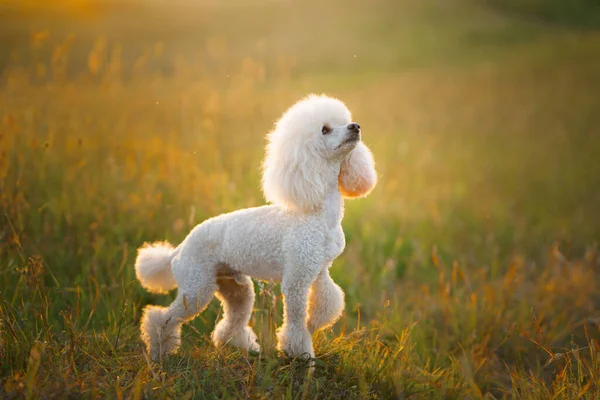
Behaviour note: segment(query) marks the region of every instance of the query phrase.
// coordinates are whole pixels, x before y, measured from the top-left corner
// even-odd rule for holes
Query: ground
[[[209,1],[98,3],[62,0],[51,5],[38,1],[0,3],[0,355],[0,397],[217,398],[600,398],[600,294],[600,208],[600,10],[592,1],[398,0],[306,2],[239,0],[224,5]],[[275,329],[281,322],[281,295],[277,285],[256,282],[257,300],[252,321],[265,352],[259,356],[232,349],[214,349],[208,336],[220,314],[218,301],[184,330],[181,353],[154,364],[144,355],[138,324],[145,304],[168,304],[175,296],[148,295],[134,278],[135,249],[145,241],[167,239],[178,244],[194,225],[218,213],[264,204],[260,190],[260,166],[266,134],[286,107],[311,91],[344,99],[363,128],[364,141],[372,148],[380,175],[380,183],[368,199],[348,201],[344,226],[348,246],[330,272],[346,293],[346,313],[332,330],[315,335],[316,369],[311,376],[303,363],[288,360],[275,352]]]

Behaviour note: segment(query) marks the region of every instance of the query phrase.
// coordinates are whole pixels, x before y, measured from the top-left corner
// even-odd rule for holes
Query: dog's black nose
[[[353,131],[359,131],[360,129],[360,125],[356,123],[352,123],[347,126],[347,128],[348,130]]]

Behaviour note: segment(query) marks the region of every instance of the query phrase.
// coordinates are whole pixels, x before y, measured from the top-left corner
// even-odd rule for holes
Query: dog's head
[[[312,210],[323,202],[328,192],[337,184],[344,197],[365,197],[375,186],[377,178],[371,153],[361,141],[360,125],[352,121],[351,114],[343,102],[326,96],[311,95],[289,108],[276,124],[275,128],[269,135],[266,156],[264,163],[263,190],[268,201],[303,211]]]

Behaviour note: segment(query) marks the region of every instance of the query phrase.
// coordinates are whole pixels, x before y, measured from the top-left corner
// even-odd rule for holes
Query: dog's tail
[[[165,242],[146,243],[139,248],[135,264],[136,275],[142,286],[149,291],[155,293],[165,293],[177,287],[177,283],[172,272],[171,266],[171,262],[175,256],[179,253],[179,248],[174,249],[172,245],[165,241]]]

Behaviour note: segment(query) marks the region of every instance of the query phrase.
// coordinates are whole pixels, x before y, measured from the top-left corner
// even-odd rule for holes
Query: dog
[[[323,95],[310,95],[290,107],[278,121],[269,135],[263,167],[262,188],[269,205],[240,210],[209,219],[196,226],[176,249],[166,241],[146,244],[139,248],[135,264],[136,275],[142,286],[150,292],[163,293],[178,287],[176,300],[169,307],[146,306],[141,321],[141,337],[152,359],[156,360],[179,349],[181,325],[202,312],[215,295],[221,301],[224,313],[211,335],[215,346],[229,344],[251,351],[261,351],[255,333],[249,325],[255,297],[252,279],[280,282],[284,300],[284,322],[277,332],[278,349],[293,357],[314,358],[312,335],[316,330],[332,326],[340,317],[344,308],[344,291],[330,278],[329,267],[345,248],[345,239],[341,224],[344,212],[344,199],[367,196],[378,182],[372,153],[361,140],[360,125],[352,121],[351,113],[342,101]]]

